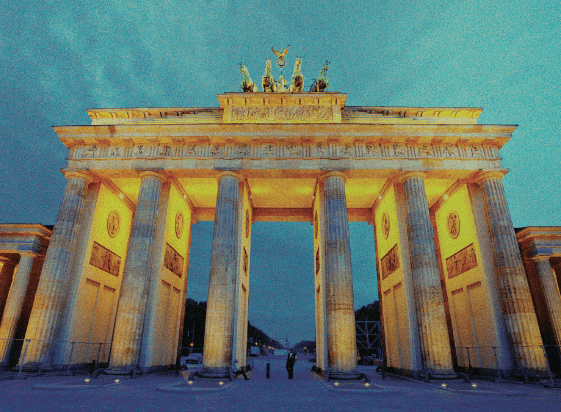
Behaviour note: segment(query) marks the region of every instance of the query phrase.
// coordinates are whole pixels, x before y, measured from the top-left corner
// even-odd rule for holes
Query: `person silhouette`
[[[242,368],[240,369],[238,365],[238,361],[236,359],[235,361],[232,369],[235,376],[242,374],[245,380],[249,380],[249,379],[246,374],[244,369]]]
[[[288,379],[293,379],[293,370],[297,357],[293,349],[290,349],[290,351],[287,357],[286,367],[288,374]]]

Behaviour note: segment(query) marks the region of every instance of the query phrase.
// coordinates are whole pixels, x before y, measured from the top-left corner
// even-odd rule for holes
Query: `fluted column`
[[[444,301],[436,252],[434,236],[426,195],[424,181],[424,173],[407,173],[400,180],[403,184],[406,198],[407,220],[409,246],[412,278],[421,347],[424,363],[430,373],[453,373],[450,344],[446,320]]]
[[[12,279],[16,264],[10,259],[6,257],[0,256],[0,262],[2,265],[0,272],[0,320],[2,319],[3,313],[4,308],[6,303],[12,280]]]
[[[143,331],[143,324],[148,296],[151,271],[151,262],[158,245],[155,245],[155,236],[158,218],[162,185],[165,178],[162,174],[150,171],[140,173],[141,184],[130,236],[115,324],[111,352],[110,366],[108,372],[117,374],[128,373],[137,367],[140,344]]]
[[[67,182],[62,201],[47,252],[34,300],[25,338],[31,340],[26,354],[25,363],[28,368],[40,367],[45,368],[50,368],[50,349],[59,327],[59,323],[66,298],[67,285],[74,251],[80,227],[80,220],[83,208],[84,198],[89,184],[92,180],[87,174],[80,172],[66,172]]]
[[[9,293],[6,303],[3,316],[0,325],[0,366],[7,366],[9,363],[9,357],[13,339],[15,334],[17,325],[21,315],[21,312],[25,298],[35,255],[34,253],[22,253],[20,259]]]
[[[561,346],[561,296],[555,273],[550,263],[548,256],[537,256],[533,258],[536,263],[538,279],[545,299],[546,309],[549,315],[554,336],[557,345]]]
[[[242,180],[241,176],[229,172],[225,172],[219,176],[213,237],[205,329],[203,363],[203,372],[213,372],[220,371],[231,365],[232,359],[235,307],[236,281],[239,265],[238,247],[241,236],[239,223],[241,206],[240,197],[240,184]]]
[[[345,176],[339,172],[332,172],[322,176],[323,186],[322,198],[324,214],[323,246],[325,259],[326,315],[328,354],[328,364],[332,372],[356,372],[356,337],[354,307],[353,285],[349,231],[345,189]]]
[[[482,188],[488,227],[494,254],[503,312],[507,329],[514,351],[515,356],[518,361],[518,367],[523,369],[546,370],[545,358],[541,347],[542,341],[529,287],[509,211],[502,181],[502,173],[486,173],[480,177],[479,184]]]

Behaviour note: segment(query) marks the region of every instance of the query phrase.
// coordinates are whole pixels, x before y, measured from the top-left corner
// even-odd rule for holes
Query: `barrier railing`
[[[15,371],[20,375],[28,368],[30,363],[34,365],[39,369],[44,360],[48,359],[55,362],[59,368],[62,364],[69,375],[71,369],[77,369],[94,368],[101,363],[107,362],[109,356],[110,344],[106,342],[59,341],[53,343],[37,339],[10,339],[0,338],[0,366],[2,370]]]
[[[526,382],[532,377],[536,377],[542,379],[546,378],[551,385],[556,385],[555,379],[561,379],[561,347],[556,345],[533,345],[531,346],[522,346],[517,350],[511,347],[487,346],[462,346],[456,347],[456,355],[458,363],[458,367],[466,370],[470,378],[477,371],[478,374],[485,370],[494,370],[499,380],[504,380],[509,377],[505,376],[505,370],[513,370],[515,376],[522,376]],[[545,364],[540,367],[541,359],[541,353],[545,359]],[[502,354],[508,354],[509,360],[503,359]],[[531,361],[530,367],[526,364]],[[513,365],[510,365],[511,361],[512,358]]]

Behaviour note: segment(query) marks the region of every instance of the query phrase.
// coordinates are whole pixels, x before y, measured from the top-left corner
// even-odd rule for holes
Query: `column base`
[[[334,380],[341,380],[350,381],[357,380],[355,381],[364,380],[369,381],[368,377],[364,374],[357,371],[347,372],[340,372],[333,370],[328,369],[324,373],[324,377],[325,381]]]
[[[53,365],[39,362],[33,362],[31,363],[25,363],[22,368],[22,372],[51,372],[56,370],[56,369]],[[14,368],[19,370],[20,366],[19,364]]]
[[[202,368],[200,372],[194,372],[190,374],[190,379],[196,377],[210,379],[227,379],[232,380],[232,376],[230,368]]]
[[[130,366],[128,367],[109,367],[103,371],[104,374],[113,375],[129,375],[133,374],[134,375],[143,373],[141,369],[136,367],[137,366]]]

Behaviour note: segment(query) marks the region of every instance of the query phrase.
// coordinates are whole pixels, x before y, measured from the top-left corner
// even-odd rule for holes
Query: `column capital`
[[[324,181],[329,178],[332,177],[339,177],[344,179],[345,183],[347,178],[345,174],[339,171],[330,171],[318,177],[318,178],[320,181]]]
[[[486,172],[482,172],[476,175],[473,179],[474,183],[478,184],[480,185],[483,181],[487,179],[494,178],[502,179],[506,173],[505,171],[488,171]]]
[[[139,173],[139,176],[141,179],[145,177],[154,177],[158,179],[163,183],[167,178],[166,176],[159,172],[150,170],[146,170]]]
[[[22,251],[24,252],[19,252],[20,255],[23,256],[36,257],[38,254],[36,252],[28,251]]]
[[[537,262],[538,261],[546,261],[544,260],[550,261],[548,260],[552,257],[551,256],[545,255],[534,255],[536,256],[532,256],[531,259]]]
[[[87,172],[83,171],[70,171],[62,170],[62,172],[68,181],[69,178],[76,178],[85,180],[88,184],[90,184],[94,182],[94,180],[92,176]]]
[[[9,258],[5,256],[0,256],[0,263],[4,264],[7,263],[13,263],[12,259]]]
[[[241,183],[245,180],[244,176],[240,174],[230,171],[224,171],[217,176],[217,180],[219,180],[223,177],[233,177],[239,181]]]
[[[396,178],[396,182],[402,184],[400,183],[404,183],[407,180],[413,178],[420,178],[424,180],[426,177],[426,173],[421,171],[407,171],[409,172],[404,172]]]

